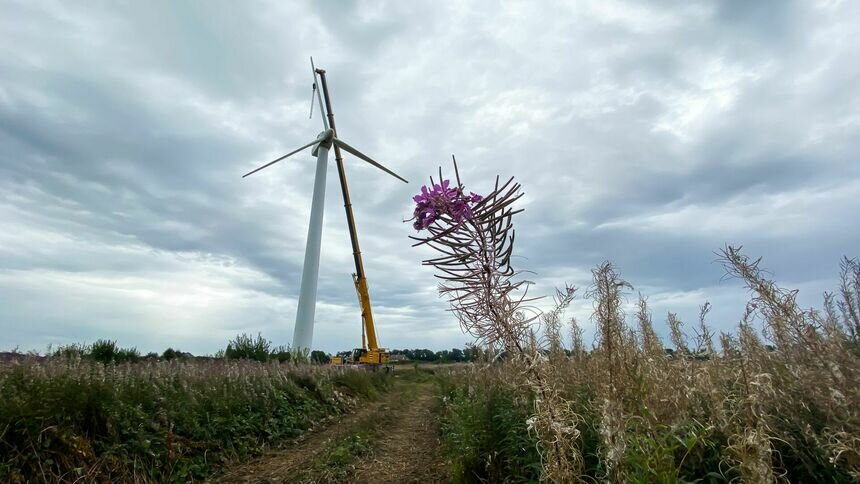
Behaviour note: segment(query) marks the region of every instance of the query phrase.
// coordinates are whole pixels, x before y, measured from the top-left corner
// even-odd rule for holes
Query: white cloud
[[[791,237],[797,234],[814,234],[827,237],[828,232],[841,230],[840,226],[834,226],[829,219],[832,214],[841,214],[849,218],[851,213],[843,213],[856,202],[856,194],[860,192],[860,181],[856,180],[830,187],[813,187],[783,192],[746,193],[721,203],[701,204],[680,204],[676,206],[664,207],[658,212],[603,223],[595,227],[595,230],[619,229],[666,234],[677,237],[700,237],[711,240],[721,237],[731,240],[748,237],[776,240]]]

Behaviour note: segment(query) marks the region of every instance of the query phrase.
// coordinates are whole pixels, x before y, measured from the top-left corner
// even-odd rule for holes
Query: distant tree
[[[456,362],[460,362],[465,361],[464,353],[461,349],[457,348],[453,348],[449,354],[449,357],[451,361]]]
[[[84,355],[104,364],[113,363],[136,362],[140,360],[140,354],[136,348],[119,348],[114,340],[99,339],[89,347],[89,353]]]
[[[463,351],[463,361],[472,361],[473,359],[473,354],[474,356],[473,349],[470,347],[466,347]]]
[[[169,361],[174,359],[182,357],[182,353],[179,351],[169,347],[163,352],[162,357],[165,360]]]
[[[89,353],[89,347],[81,344],[74,343],[69,345],[59,345],[52,355],[55,357],[61,357],[71,359],[81,358],[86,357]]]
[[[115,361],[119,349],[117,346],[115,341],[111,340],[100,339],[93,343],[89,350],[89,356],[94,360],[103,363],[110,363]]]
[[[388,351],[390,355],[403,355],[405,359],[411,361],[434,362],[463,362],[474,361],[481,355],[481,349],[471,346],[464,348],[453,348],[450,350],[433,351],[429,349],[392,349]],[[351,355],[352,351],[342,351],[335,354],[338,356],[347,357]]]
[[[420,361],[434,361],[438,359],[438,357],[436,353],[428,349],[415,349],[413,351],[414,355],[414,359]]]
[[[282,363],[291,361],[291,349],[287,346],[282,345],[273,349],[270,355],[272,359]]]
[[[269,360],[272,343],[268,340],[262,337],[259,332],[256,338],[244,333],[236,336],[236,338],[230,341],[225,351],[225,359],[245,359],[264,362]]]
[[[315,350],[311,352],[310,357],[311,362],[317,364],[325,364],[329,363],[330,359],[328,355],[324,352],[319,350]]]
[[[140,361],[141,356],[138,350],[134,347],[130,348],[120,348],[118,352],[114,361],[118,363],[125,363],[123,362],[134,363]]]

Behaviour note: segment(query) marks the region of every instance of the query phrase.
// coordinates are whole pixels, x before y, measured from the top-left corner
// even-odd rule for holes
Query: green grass
[[[380,419],[378,414],[361,420],[346,436],[330,441],[308,468],[304,469],[295,478],[295,482],[308,483],[334,483],[341,482],[349,476],[360,459],[371,456],[374,452],[374,444],[381,433],[380,425],[384,425],[385,418]]]
[[[494,385],[482,385],[480,381],[455,374],[440,377],[438,381],[443,404],[440,410],[440,427],[447,454],[453,464],[452,474],[455,482],[473,483],[484,482],[539,482],[541,467],[536,438],[528,431],[526,422],[530,415],[526,403],[515,400],[514,393],[504,386]]]
[[[389,387],[387,377],[365,372],[344,372],[323,367],[240,361],[182,362],[155,362],[115,365],[70,358],[55,358],[42,362],[30,360],[0,367],[0,482],[12,482],[72,480],[127,481],[135,479],[162,482],[183,482],[207,477],[222,466],[260,453],[266,447],[297,435],[322,418],[350,410],[356,398],[373,397]]]

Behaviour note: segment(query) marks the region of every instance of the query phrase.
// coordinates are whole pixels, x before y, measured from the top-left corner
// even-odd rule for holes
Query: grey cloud
[[[659,312],[679,303],[681,312],[694,313],[698,297],[737,306],[745,295],[734,281],[723,281],[713,252],[727,243],[742,243],[785,280],[803,287],[812,300],[834,283],[837,258],[855,249],[860,232],[850,223],[858,203],[845,193],[860,180],[856,162],[859,67],[855,67],[860,14],[852,2],[688,2],[685,6],[658,2],[558,2],[539,9],[517,3],[273,2],[241,7],[227,2],[176,5],[171,2],[71,8],[62,3],[12,2],[3,12],[13,20],[0,28],[0,244],[0,348],[116,336],[150,350],[173,344],[210,352],[234,331],[261,331],[282,343],[289,342],[309,208],[312,159],[302,156],[242,181],[241,173],[314,137],[321,123],[306,119],[310,102],[309,55],[328,70],[340,135],[414,182],[406,187],[349,157],[346,164],[382,340],[387,346],[455,346],[468,341],[435,293],[433,275],[420,266],[423,250],[409,248],[410,195],[455,152],[469,188],[485,192],[495,174],[517,176],[527,192],[518,222],[520,266],[536,272],[540,291],[549,292],[554,278],[587,285],[590,266],[610,258],[637,287],[649,288]],[[356,345],[357,303],[349,274],[353,271],[336,173],[329,171],[317,333],[319,346],[330,351]],[[719,324],[733,324],[735,308],[722,308]],[[40,314],[46,304],[66,310]],[[65,293],[48,286],[52,281],[70,289]],[[587,320],[587,303],[576,310]],[[98,302],[112,294],[115,304]]]

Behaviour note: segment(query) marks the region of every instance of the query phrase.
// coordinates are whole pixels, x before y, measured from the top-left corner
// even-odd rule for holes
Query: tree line
[[[411,361],[434,362],[467,362],[474,361],[478,356],[479,349],[471,347],[467,347],[462,349],[458,348],[447,349],[438,351],[433,351],[429,349],[397,349],[388,351],[390,355],[404,355],[406,359]]]
[[[306,361],[323,365],[330,361],[330,356],[325,352],[318,350],[307,352],[298,352],[287,346],[278,346],[260,335],[239,334],[228,342],[227,347],[210,356],[196,356],[188,352],[173,348],[168,348],[161,354],[153,352],[143,355],[135,347],[127,348],[120,347],[114,340],[101,339],[91,344],[71,344],[49,349],[48,355],[56,357],[74,357],[93,360],[104,363],[132,363],[140,361],[165,360],[215,359],[267,361],[287,362],[292,361]],[[404,360],[420,362],[469,362],[478,359],[480,348],[466,347],[434,351],[426,348],[420,349],[389,349],[389,355],[402,355]],[[337,356],[349,356],[353,351],[337,352]],[[24,356],[14,351],[9,356]]]

